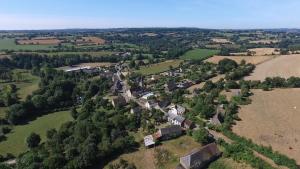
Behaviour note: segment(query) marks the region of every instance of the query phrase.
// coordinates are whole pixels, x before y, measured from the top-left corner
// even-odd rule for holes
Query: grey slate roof
[[[177,116],[173,119],[175,120],[179,122],[179,123],[183,123],[184,121],[186,119],[181,116]]]
[[[182,128],[178,125],[173,125],[168,127],[162,128],[160,129],[161,133],[162,136],[167,135],[169,135],[175,133],[176,134],[177,133],[181,133],[182,132]]]
[[[187,155],[180,158],[180,164],[186,169],[200,169],[213,160],[221,155],[221,153],[215,143],[211,143],[199,149],[195,149]]]

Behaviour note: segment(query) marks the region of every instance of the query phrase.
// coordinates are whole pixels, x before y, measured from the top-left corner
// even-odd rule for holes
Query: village
[[[158,74],[160,75],[141,76],[135,75],[134,79],[127,78],[130,76],[127,65],[125,64],[117,64],[107,68],[100,67],[96,68],[87,66],[83,67],[77,67],[64,70],[67,72],[78,72],[82,71],[86,73],[94,73],[99,74],[100,77],[111,78],[113,83],[112,87],[111,87],[109,99],[115,108],[120,108],[128,106],[130,107],[130,114],[137,116],[142,116],[142,113],[150,113],[154,111],[158,111],[162,113],[162,121],[165,127],[161,127],[155,132],[144,136],[144,146],[150,149],[156,146],[161,142],[167,140],[171,140],[186,134],[187,130],[197,130],[200,126],[184,116],[189,110],[182,105],[176,103],[172,103],[170,99],[160,99],[161,93],[157,90],[153,90],[153,84],[156,83],[159,78],[172,77],[170,78],[184,77],[184,73],[182,68],[174,69]],[[193,150],[185,156],[180,158],[180,164],[178,164],[177,169],[203,168],[212,161],[220,157],[221,153],[217,146],[217,144],[213,142],[205,146],[197,148]],[[174,80],[166,82],[163,86],[164,93],[171,93],[178,89],[185,90],[201,81],[194,81],[187,79],[183,79],[176,83]],[[217,111],[213,117],[207,120],[208,124],[219,126],[221,125],[220,118],[221,120],[221,114],[224,115],[225,110],[223,105],[219,105],[216,110]],[[233,90],[232,93],[237,96],[241,95],[240,90]],[[191,97],[191,95],[196,95],[196,93],[192,94],[184,94],[184,97]],[[214,138],[214,133],[209,133],[209,137]],[[213,74],[207,77],[214,77]],[[207,128],[206,126],[206,131],[211,131]],[[218,139],[217,135],[215,139]]]

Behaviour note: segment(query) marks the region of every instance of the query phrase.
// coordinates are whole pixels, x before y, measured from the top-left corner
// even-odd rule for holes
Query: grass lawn
[[[205,49],[195,49],[191,50],[187,52],[182,56],[180,58],[184,60],[203,60],[208,58],[219,53],[220,52],[219,50]]]
[[[110,55],[114,54],[114,52],[108,51],[98,51],[96,52],[49,52],[45,53],[41,52],[27,52],[30,53],[35,53],[43,55],[51,56],[55,56],[70,55],[83,55],[85,54],[90,55],[95,57],[100,56],[98,57],[103,56],[112,56]],[[19,52],[22,53],[27,53],[25,52]]]
[[[5,118],[6,114],[5,111],[6,113],[7,107],[0,107],[0,119],[3,118]]]
[[[234,159],[229,158],[226,158],[222,157],[217,160],[213,162],[209,165],[208,169],[221,169],[219,168],[226,169],[253,169],[250,165],[243,163],[238,162],[233,160]]]
[[[42,116],[33,121],[28,124],[15,126],[11,133],[10,132],[7,136],[7,140],[0,142],[0,154],[11,153],[15,155],[17,155],[23,152],[27,149],[25,142],[26,137],[32,132],[34,132],[40,135],[42,139],[42,141],[44,141],[46,137],[46,131],[52,128],[58,128],[64,123],[72,120],[72,118],[69,112],[70,111],[63,111],[61,112],[57,112]]]
[[[39,88],[39,86],[38,85],[40,81],[40,78],[36,76],[33,76],[29,71],[20,69],[16,69],[18,70],[14,70],[14,72],[21,72],[21,78],[20,82],[1,83],[0,82],[0,86],[10,84],[14,84],[16,85],[18,89],[17,94],[18,92],[18,96],[21,100],[25,100],[28,95],[33,94],[31,93]]]
[[[54,46],[50,45],[18,45],[16,44],[14,39],[9,39],[5,38],[7,39],[0,39],[0,50],[46,50],[53,49]]]
[[[144,75],[158,74],[159,73],[164,72],[170,69],[170,65],[171,66],[174,68],[178,67],[182,61],[183,60],[170,60],[163,62],[159,63],[146,66],[140,67],[140,70],[135,71]]]

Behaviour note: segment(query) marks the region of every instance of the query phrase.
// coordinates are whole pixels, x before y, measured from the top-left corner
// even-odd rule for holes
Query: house
[[[220,115],[221,114],[217,113],[210,119],[210,123],[217,126],[223,125],[222,124],[220,120]]]
[[[66,72],[79,72],[84,70],[88,70],[92,68],[89,66],[73,66],[75,67],[71,67],[64,70]]]
[[[172,138],[177,137],[181,135],[182,135],[182,128],[180,126],[176,125],[171,125],[173,126],[169,126],[164,128],[159,129],[159,130],[156,134],[159,139],[163,140],[167,140]]]
[[[137,87],[135,88],[127,89],[126,91],[126,95],[130,98],[138,98],[142,96],[145,92],[145,89],[141,87]]]
[[[169,82],[165,84],[165,89],[167,92],[171,92],[177,89],[177,86],[175,82],[173,81],[169,81]]]
[[[117,80],[117,82],[116,80],[114,84],[111,88],[111,92],[114,94],[116,94],[120,92],[121,90],[122,92],[123,86],[120,80]]]
[[[222,124],[223,118],[226,112],[225,113],[224,105],[222,104],[220,105],[218,105],[216,109],[216,114],[210,119],[210,123],[214,125],[219,126]]]
[[[148,93],[142,96],[142,98],[146,100],[150,97],[155,96],[154,93],[150,92],[151,93]]]
[[[185,169],[200,169],[205,168],[207,164],[208,164],[219,157],[221,154],[221,153],[215,143],[211,143],[199,149],[192,150],[190,153],[180,158],[180,165]]]
[[[193,83],[191,81],[185,80],[177,84],[177,87],[181,89],[186,89],[193,85]]]
[[[121,107],[126,105],[127,104],[126,100],[123,96],[119,95],[119,96],[112,99],[112,103],[113,107]]]
[[[176,115],[183,115],[185,113],[186,109],[183,107],[179,105],[171,105],[169,108],[169,109],[168,113],[172,113]]]
[[[195,124],[191,121],[187,119],[186,118],[183,124],[183,127],[186,129],[191,129],[195,128]]]
[[[186,121],[184,120],[186,119],[181,116],[168,112],[168,120],[171,124],[176,125],[183,126],[183,122]]]
[[[133,108],[130,110],[130,111],[131,114],[135,114],[136,115],[141,113],[142,112],[142,108],[138,106]]]
[[[119,76],[116,74],[115,73],[112,77],[112,82],[116,83],[114,82],[121,80]]]
[[[154,108],[158,107],[158,103],[154,100],[148,100],[145,102],[145,106],[144,104],[145,108],[146,108],[150,110]]]
[[[168,100],[162,100],[164,101],[160,101],[158,104],[161,109],[165,109],[166,108],[170,105],[171,102]]]
[[[114,74],[113,72],[109,71],[105,71],[100,73],[100,77],[108,78],[112,78]]]
[[[241,89],[231,89],[232,95],[233,96],[241,96]]]
[[[152,135],[148,135],[144,137],[144,142],[145,146],[149,148],[150,147],[155,145],[154,139]]]

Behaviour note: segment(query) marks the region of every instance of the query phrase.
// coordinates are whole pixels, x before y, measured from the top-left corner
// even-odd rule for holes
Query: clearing
[[[28,124],[15,126],[11,133],[7,134],[7,139],[4,141],[0,142],[0,151],[2,155],[7,153],[11,153],[15,155],[18,155],[23,152],[26,151],[27,147],[26,148],[25,140],[29,135],[32,131],[33,132],[40,134],[43,142],[46,138],[46,134],[47,130],[54,128],[58,129],[61,125],[62,124],[68,121],[71,121],[72,119],[71,115],[70,115],[69,111],[63,111],[61,112],[57,112],[42,116],[33,121]]]
[[[248,80],[263,80],[267,77],[274,77],[278,76],[286,78],[292,77],[290,76],[300,77],[300,54],[295,54],[293,55],[285,55],[277,56],[277,57],[273,59],[263,63],[257,66],[253,73],[249,76],[244,79]]]
[[[183,61],[181,60],[169,60],[155,64],[145,66],[141,67],[140,66],[140,70],[135,71],[144,75],[158,74],[159,73],[164,72],[170,69],[170,66],[174,67],[172,68],[177,68],[180,64]]]
[[[206,59],[212,56],[216,55],[220,52],[219,50],[205,49],[193,49],[195,50],[191,50],[187,52],[182,56],[181,55],[180,59],[187,60],[201,60]]]
[[[239,113],[239,117],[241,118],[241,121],[237,121],[237,124],[233,127],[233,131],[239,135],[252,139],[255,143],[260,144],[267,146],[272,146],[273,150],[277,151],[290,157],[294,159],[300,164],[300,128],[299,124],[300,118],[300,89],[277,89],[272,91],[252,90],[255,95],[251,96],[252,102],[250,105],[241,106]]]

